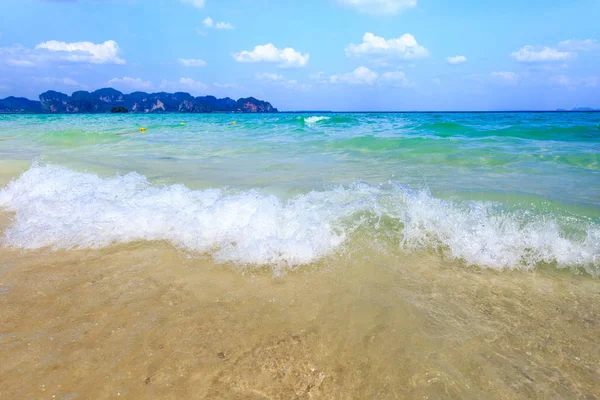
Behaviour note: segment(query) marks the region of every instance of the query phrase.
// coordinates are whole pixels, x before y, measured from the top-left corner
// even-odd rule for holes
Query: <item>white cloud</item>
[[[74,62],[85,62],[95,64],[105,64],[109,63],[118,64],[125,64],[125,60],[118,57],[120,50],[117,42],[110,40],[100,44],[96,44],[91,42],[79,42],[69,43],[52,40],[51,41],[43,42],[35,46],[35,50],[46,50],[60,54],[66,60]]]
[[[227,22],[217,22],[215,26],[216,29],[226,29],[228,30],[235,29],[235,28],[231,23]]]
[[[459,55],[455,56],[447,57],[447,63],[454,65],[459,64],[465,63],[467,62],[467,58],[464,56]]]
[[[387,72],[382,74],[379,81],[381,83],[389,83],[395,86],[408,86],[410,83],[406,77],[404,72],[400,71],[393,72]]]
[[[214,82],[213,85],[215,88],[222,89],[236,89],[240,88],[240,86],[236,84],[228,83],[222,83]]]
[[[208,89],[208,85],[190,78],[185,78],[181,77],[179,81],[180,85],[181,85],[190,89],[191,90],[196,91],[200,91],[204,92]]]
[[[236,28],[230,23],[228,22],[223,22],[223,21],[215,23],[213,19],[210,17],[206,17],[202,22],[202,23],[205,27],[206,28],[213,28],[225,30],[231,30]]]
[[[39,56],[34,55],[31,50],[21,45],[16,45],[8,47],[0,47],[0,65],[5,64],[14,67],[32,67],[37,65],[41,61]]]
[[[239,62],[268,62],[279,63],[278,66],[282,68],[303,67],[307,64],[310,56],[308,53],[302,54],[292,48],[285,48],[281,50],[275,47],[271,42],[265,45],[259,45],[250,51],[243,51],[232,54],[234,59]]]
[[[180,57],[179,61],[183,66],[188,67],[203,67],[207,65],[207,64],[204,60],[200,59],[181,59]]]
[[[286,79],[282,75],[274,73],[257,73],[255,76],[257,80],[266,81],[274,81],[272,82],[282,81]]]
[[[538,48],[528,45],[513,53],[510,55],[520,62],[528,63],[545,62],[564,61],[572,58],[576,56],[576,53],[566,51],[562,51],[555,48],[545,47]]]
[[[295,80],[290,80],[286,79],[283,75],[279,74],[271,73],[257,73],[254,77],[258,80],[265,83],[275,84],[283,86],[289,89],[300,90],[309,90],[311,86],[309,85],[300,83]]]
[[[353,8],[362,13],[375,14],[395,14],[410,8],[416,7],[417,3],[417,0],[338,0],[339,3]]]
[[[328,78],[325,73],[321,71],[321,72],[314,73],[309,75],[310,78],[313,79],[322,81],[327,80],[328,80]]]
[[[377,81],[378,75],[377,73],[364,66],[361,66],[348,73],[336,74],[329,77],[329,82],[336,84],[339,83],[346,83],[356,85],[363,85],[361,84],[372,85]]]
[[[581,39],[569,39],[571,40],[566,40],[559,43],[557,47],[563,50],[575,52],[582,51],[591,51],[596,49],[600,47],[598,41],[591,39],[579,40]]]
[[[347,57],[353,57],[358,58],[367,56],[371,56],[387,58],[397,58],[407,60],[415,59],[429,56],[428,50],[424,47],[419,45],[414,37],[409,34],[405,34],[398,38],[387,39],[375,35],[372,33],[368,32],[363,35],[363,43],[356,45],[351,43],[345,50]]]
[[[147,90],[152,88],[152,83],[148,81],[145,81],[139,78],[126,77],[120,78],[114,78],[108,81],[108,84],[120,87],[125,87],[130,89],[139,90]]]
[[[5,62],[9,65],[17,67],[32,67],[36,64],[32,61],[24,59],[9,59]]]
[[[515,52],[511,53],[511,56],[520,62],[528,63],[545,62],[558,62],[565,61],[577,57],[578,52],[585,52],[594,50],[600,47],[599,43],[593,39],[570,39],[559,42],[556,47],[538,46],[539,47],[528,45]]]
[[[189,92],[194,95],[205,95],[217,90],[224,89],[240,89],[239,85],[232,83],[220,83],[216,82],[212,84],[207,84],[187,77],[183,77],[176,81],[172,81],[163,79],[158,87],[161,90],[169,92],[179,92],[177,91]]]
[[[496,79],[496,80],[508,83],[517,83],[519,77],[516,73],[512,72],[504,71],[496,71],[498,72],[493,72],[490,74],[492,78]]]
[[[181,0],[181,2],[185,4],[189,4],[197,8],[203,8],[205,4],[205,0]]]
[[[571,77],[564,75],[556,75],[551,77],[545,81],[556,85],[563,86],[573,89],[578,86],[591,87],[596,87],[600,86],[600,77],[596,76],[590,76],[581,78],[579,77]]]
[[[411,85],[410,81],[406,77],[405,73],[401,71],[393,71],[380,74],[364,66],[361,66],[350,72],[337,74],[329,76],[322,72],[309,75],[311,79],[314,79],[322,83],[361,85],[372,85],[376,84],[388,86],[398,86],[403,87]]]
[[[76,81],[71,78],[61,78],[49,77],[45,77],[43,78],[34,78],[35,81],[50,84],[56,84],[68,86],[74,86],[79,87],[84,85],[81,85]]]

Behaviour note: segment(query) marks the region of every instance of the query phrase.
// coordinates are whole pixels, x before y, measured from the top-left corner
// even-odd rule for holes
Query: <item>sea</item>
[[[505,113],[361,113],[0,115],[0,352],[0,397],[13,398],[168,398],[432,398],[600,398],[600,112],[509,112]]]

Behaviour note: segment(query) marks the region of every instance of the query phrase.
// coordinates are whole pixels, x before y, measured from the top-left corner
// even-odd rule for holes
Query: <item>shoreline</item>
[[[128,244],[92,251],[26,252],[1,249],[2,257],[13,265],[2,270],[0,342],[5,362],[0,369],[4,384],[0,394],[9,397],[65,396],[102,398],[176,395],[183,398],[292,398],[436,396],[503,398],[507,397],[545,398],[549,396],[578,397],[599,393],[600,384],[593,366],[600,355],[596,337],[600,299],[595,289],[597,281],[572,275],[548,272],[484,271],[454,266],[430,256],[412,256],[382,263],[368,253],[349,261],[309,266],[276,278],[263,269],[243,271],[232,265],[218,265],[202,257],[191,258],[162,242]]]

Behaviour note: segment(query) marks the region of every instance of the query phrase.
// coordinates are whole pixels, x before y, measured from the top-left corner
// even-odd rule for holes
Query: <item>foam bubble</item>
[[[0,207],[15,213],[14,224],[5,231],[4,245],[22,248],[95,248],[138,240],[166,240],[184,249],[211,254],[217,261],[269,265],[279,269],[310,263],[353,245],[353,233],[367,235],[367,242],[375,243],[381,238],[391,239],[400,250],[435,249],[450,258],[463,260],[469,264],[499,269],[532,268],[541,263],[553,263],[560,267],[582,267],[594,275],[600,271],[600,226],[583,218],[542,215],[526,210],[507,211],[501,204],[480,202],[451,202],[434,197],[427,190],[416,191],[404,186],[393,184],[376,187],[360,182],[350,186],[311,192],[285,200],[253,190],[245,192],[226,192],[220,189],[192,190],[182,185],[157,187],[150,184],[145,177],[137,173],[105,178],[52,165],[34,166],[0,192]]]

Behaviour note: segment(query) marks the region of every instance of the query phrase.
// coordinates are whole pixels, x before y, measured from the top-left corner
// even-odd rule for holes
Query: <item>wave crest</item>
[[[106,178],[53,165],[35,166],[0,191],[0,207],[15,213],[14,224],[5,231],[4,245],[22,248],[95,248],[138,240],[166,240],[184,249],[211,254],[217,261],[269,265],[279,269],[310,263],[352,245],[354,234],[366,235],[371,243],[382,239],[403,251],[434,249],[447,257],[483,267],[499,269],[532,268],[541,263],[554,264],[559,267],[584,267],[591,275],[600,272],[600,224],[577,216],[546,215],[523,209],[509,211],[499,203],[446,201],[433,196],[426,190],[417,191],[405,186],[392,183],[377,187],[361,182],[349,186],[311,192],[285,200],[253,190],[245,192],[226,192],[220,189],[192,190],[182,185],[158,187],[150,184],[144,176],[136,173]]]

